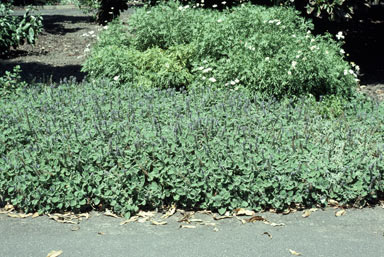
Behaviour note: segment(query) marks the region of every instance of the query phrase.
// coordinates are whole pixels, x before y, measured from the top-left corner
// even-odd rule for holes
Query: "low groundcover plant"
[[[110,208],[116,213],[128,216],[143,208],[155,209],[176,204],[179,208],[210,209],[220,213],[240,207],[258,210],[273,208],[281,211],[292,206],[326,205],[328,199],[334,199],[343,204],[355,204],[362,205],[382,199],[384,189],[384,163],[383,159],[384,141],[384,106],[365,100],[354,100],[347,105],[343,115],[333,119],[324,119],[315,106],[319,103],[313,98],[284,99],[279,102],[273,99],[263,100],[261,96],[244,90],[230,91],[196,88],[186,92],[140,88],[134,88],[128,85],[115,86],[109,82],[74,84],[68,83],[57,87],[44,87],[24,88],[22,92],[0,101],[0,205],[8,202],[26,212],[83,211],[92,208],[99,209]]]

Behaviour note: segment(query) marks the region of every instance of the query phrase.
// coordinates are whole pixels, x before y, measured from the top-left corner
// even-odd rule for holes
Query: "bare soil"
[[[85,61],[87,49],[97,40],[97,36],[103,28],[94,22],[91,14],[87,15],[80,10],[74,7],[64,7],[61,9],[39,10],[39,12],[44,18],[43,22],[44,28],[35,45],[24,45],[12,51],[10,55],[6,57],[0,57],[0,76],[7,70],[11,70],[16,65],[20,65],[22,70],[22,79],[28,82],[36,82],[57,83],[61,81],[65,78],[73,77],[77,81],[81,81],[85,78],[86,74],[81,71],[81,65]],[[360,65],[362,73],[361,80],[361,85],[359,90],[378,100],[384,100],[384,62],[383,45],[381,41],[377,42],[377,30],[384,29],[384,22],[373,21],[373,30],[365,27],[357,27],[349,31],[345,29],[347,31],[346,44],[346,52],[350,54],[350,59]],[[134,9],[130,9],[121,15],[121,19],[127,19]],[[15,10],[15,14],[22,14],[23,10]],[[365,34],[363,37],[359,34],[362,30]]]

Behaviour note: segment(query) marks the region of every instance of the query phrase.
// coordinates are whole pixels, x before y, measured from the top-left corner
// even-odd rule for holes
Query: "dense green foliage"
[[[4,75],[0,77],[0,98],[8,97],[8,96],[13,94],[27,85],[26,83],[22,81],[20,73],[21,73],[21,70],[19,65],[18,65],[14,67],[12,71],[5,71]]]
[[[384,140],[384,106],[366,100],[357,100],[346,105],[342,115],[333,119],[324,119],[318,108],[322,106],[312,98],[277,101],[264,101],[257,95],[241,90],[192,90],[185,92],[170,90],[135,89],[126,85],[118,88],[105,82],[91,84],[65,84],[58,87],[39,87],[27,89],[16,96],[0,102],[0,202],[9,202],[27,212],[35,211],[48,212],[63,210],[83,210],[92,206],[100,206],[128,216],[141,208],[155,208],[174,203],[181,208],[206,208],[223,212],[240,206],[257,210],[271,208],[282,210],[294,204],[305,206],[324,204],[331,198],[343,203],[362,204],[374,200],[384,192],[384,162],[383,158]]]
[[[150,74],[162,72],[160,84],[164,87],[174,87],[176,82],[185,85],[185,81],[191,81],[186,87],[201,86],[215,88],[237,88],[242,86],[269,96],[282,97],[286,95],[304,95],[309,93],[317,97],[329,94],[341,95],[347,97],[352,95],[356,85],[356,75],[347,62],[343,60],[343,54],[339,44],[328,36],[315,36],[311,34],[312,24],[299,16],[293,9],[280,7],[269,8],[257,6],[245,5],[224,12],[183,7],[175,2],[147,9],[141,8],[132,15],[127,26],[117,23],[111,25],[101,36],[83,68],[94,79],[119,77],[123,83],[130,83],[137,86],[143,86],[148,84],[140,81],[154,81]],[[159,86],[155,81],[152,86]],[[169,81],[174,77],[175,81]]]
[[[25,43],[33,44],[37,38],[37,34],[41,31],[42,27],[42,16],[31,15],[30,10],[28,10],[24,16],[20,18],[16,16],[12,16],[12,11],[9,5],[0,3],[0,55],[7,53],[12,47],[15,48]]]

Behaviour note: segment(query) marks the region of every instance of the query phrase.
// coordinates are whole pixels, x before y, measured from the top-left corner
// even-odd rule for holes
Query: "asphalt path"
[[[212,215],[197,213],[192,217],[209,223],[194,222],[188,223],[178,222],[184,215],[178,212],[166,219],[167,225],[153,225],[151,221],[139,222],[138,221],[120,225],[125,219],[111,217],[99,212],[92,212],[89,219],[76,220],[75,224],[60,223],[46,216],[40,216],[35,218],[29,217],[23,219],[10,217],[6,214],[0,214],[0,257],[28,257],[47,256],[49,252],[62,250],[61,256],[81,257],[88,256],[158,256],[250,256],[259,257],[294,256],[299,254],[303,256],[324,257],[360,257],[364,256],[375,257],[384,257],[384,208],[380,207],[375,208],[353,209],[346,210],[345,214],[338,217],[334,214],[341,209],[329,208],[313,212],[309,217],[303,218],[303,212],[292,213],[287,215],[268,213],[255,214],[264,217],[268,222],[258,221],[243,224],[238,218],[233,218],[214,220]],[[160,221],[159,214],[151,219]],[[194,226],[194,228],[180,227],[181,225]],[[249,218],[241,215],[241,219]]]

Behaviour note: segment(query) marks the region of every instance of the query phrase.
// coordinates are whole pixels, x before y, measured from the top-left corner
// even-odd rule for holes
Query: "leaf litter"
[[[54,250],[50,252],[49,252],[47,256],[48,257],[56,257],[60,256],[63,252],[62,250],[57,250],[59,251]]]

